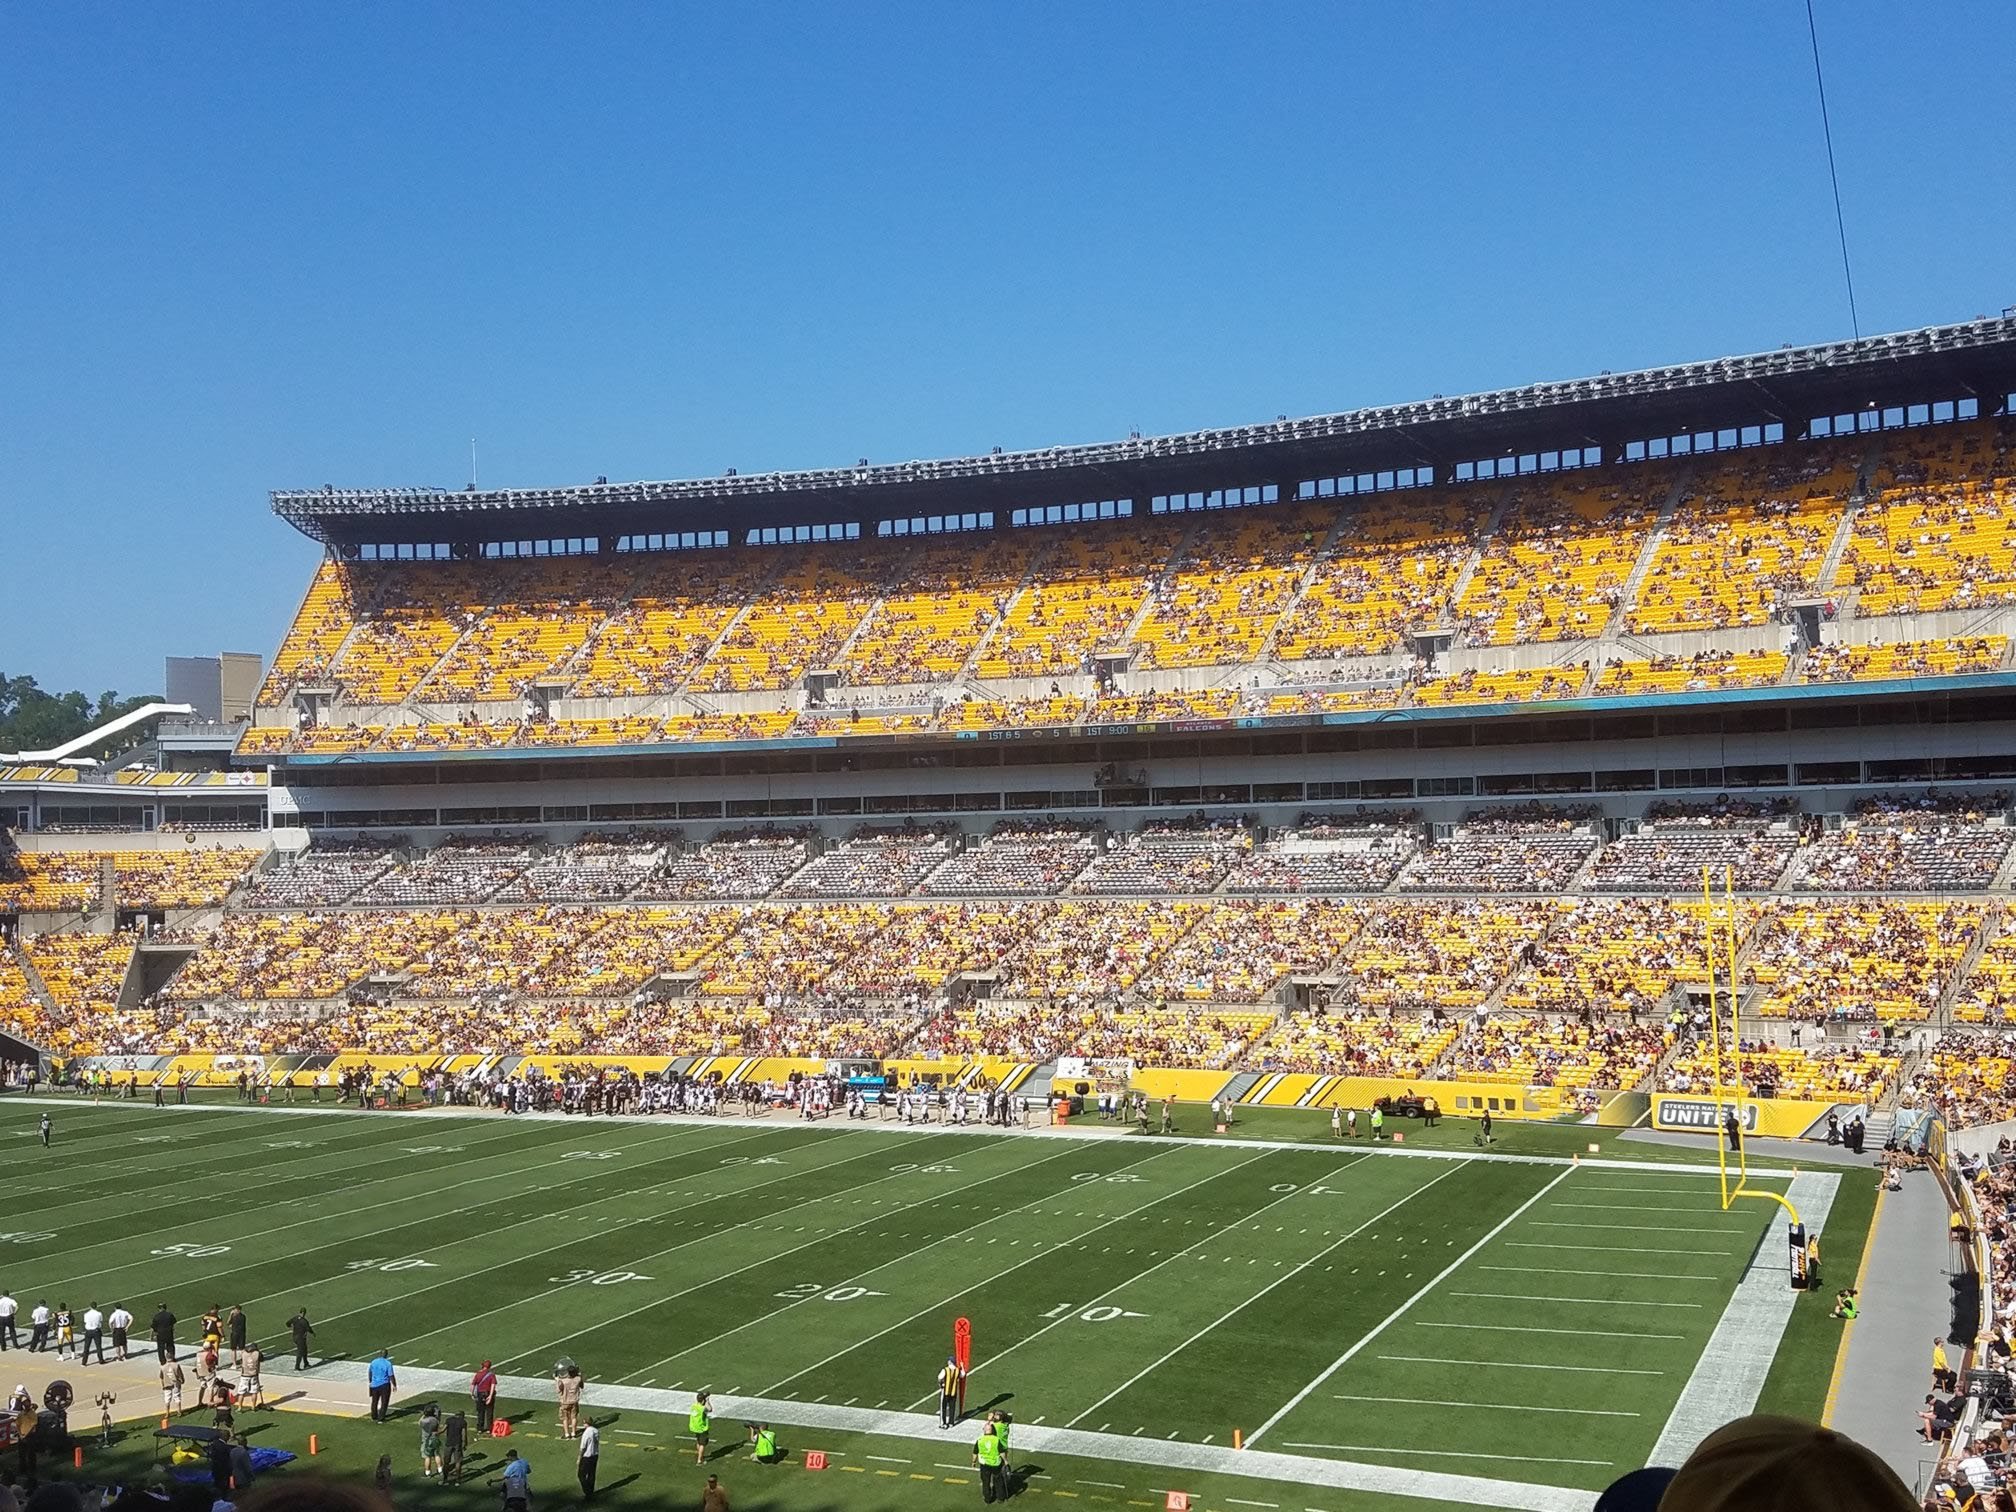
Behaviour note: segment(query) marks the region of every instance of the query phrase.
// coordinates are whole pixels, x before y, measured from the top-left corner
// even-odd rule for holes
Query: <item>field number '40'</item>
[[[817,1299],[833,1302],[848,1302],[871,1296],[882,1296],[888,1294],[856,1286],[841,1286],[826,1290],[818,1283],[804,1283],[781,1290],[773,1295],[779,1298],[795,1302]]]
[[[1095,1305],[1079,1309],[1077,1304],[1067,1302],[1052,1308],[1042,1316],[1050,1320],[1062,1320],[1069,1318],[1092,1323],[1099,1323],[1124,1318],[1140,1318],[1147,1314],[1108,1305]]]
[[[153,1249],[150,1253],[156,1256],[173,1256],[178,1255],[190,1258],[205,1258],[224,1254],[230,1252],[230,1246],[183,1242]]]

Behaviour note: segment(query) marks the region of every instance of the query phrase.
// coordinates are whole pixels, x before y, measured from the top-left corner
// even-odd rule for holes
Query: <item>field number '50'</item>
[[[1069,1318],[1094,1323],[1099,1323],[1123,1318],[1140,1318],[1147,1314],[1108,1305],[1089,1306],[1079,1310],[1077,1304],[1067,1302],[1052,1308],[1042,1316],[1050,1320],[1062,1320]]]

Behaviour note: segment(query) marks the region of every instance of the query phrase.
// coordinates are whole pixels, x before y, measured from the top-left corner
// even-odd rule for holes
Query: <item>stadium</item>
[[[548,1440],[555,1358],[578,1362],[615,1455],[682,1457],[694,1392],[714,1393],[717,1456],[760,1420],[784,1436],[772,1505],[930,1508],[975,1494],[965,1427],[939,1427],[933,1374],[958,1346],[966,1414],[1008,1413],[1017,1495],[1133,1505],[1582,1507],[1633,1466],[1676,1463],[1717,1423],[1765,1409],[1840,1423],[1936,1495],[1998,1439],[2008,1391],[2007,1145],[2016,764],[2016,317],[1226,430],[925,462],[540,490],[286,490],[271,508],[324,551],[244,721],[220,725],[159,704],[121,719],[147,739],[101,761],[105,735],[0,759],[0,1017],[15,1134],[49,1112],[61,1165],[16,1164],[17,1231],[0,1237],[0,1292],[181,1314],[237,1299],[270,1340],[304,1307],[318,1363],[286,1381],[297,1408],[354,1423],[377,1351],[390,1352],[403,1401],[463,1398],[489,1361],[523,1435]],[[1912,1329],[1948,1338],[1960,1390],[1920,1448],[1892,1350]],[[220,1238],[171,1200],[221,1183],[284,1187],[287,1198]],[[1866,1242],[1882,1204],[1911,1205],[1917,1272],[1894,1276]],[[1868,1283],[1888,1318],[1836,1321],[1828,1294]],[[151,1413],[151,1356],[128,1394]]]

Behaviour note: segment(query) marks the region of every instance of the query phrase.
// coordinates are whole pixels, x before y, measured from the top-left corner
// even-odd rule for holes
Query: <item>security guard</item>
[[[957,1400],[962,1374],[955,1357],[948,1357],[945,1365],[939,1374],[940,1402],[939,1412],[941,1427],[948,1428],[953,1427],[958,1419]]]
[[[1370,1115],[1370,1126],[1371,1136],[1375,1142],[1383,1138],[1384,1110],[1375,1105],[1372,1109]]]
[[[988,1423],[976,1441],[973,1453],[973,1464],[979,1471],[983,1502],[990,1504],[1005,1497],[1003,1447],[993,1423]]]
[[[1005,1415],[991,1410],[988,1415],[988,1422],[992,1427],[1000,1447],[1004,1477],[1011,1472],[1008,1457],[1010,1434],[1010,1421]]]
[[[697,1394],[689,1413],[689,1430],[696,1440],[696,1464],[704,1464],[707,1457],[707,1446],[711,1423],[711,1399],[709,1393],[702,1391]]]

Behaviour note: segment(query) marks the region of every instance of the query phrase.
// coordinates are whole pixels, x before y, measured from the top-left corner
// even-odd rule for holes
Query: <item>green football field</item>
[[[403,1369],[466,1372],[487,1356],[507,1375],[542,1376],[564,1354],[597,1385],[764,1399],[788,1423],[793,1406],[929,1413],[956,1317],[972,1320],[971,1405],[1003,1404],[1019,1424],[1107,1435],[1110,1455],[1152,1466],[1162,1444],[1229,1447],[1236,1429],[1254,1450],[1567,1488],[1597,1488],[1650,1455],[1692,1376],[1726,1363],[1704,1353],[1747,1267],[1783,1278],[1783,1222],[1774,1203],[1721,1208],[1712,1174],[1679,1151],[1635,1149],[1632,1164],[1478,1153],[1452,1137],[1394,1148],[876,1129],[728,1116],[699,1123],[196,1107],[177,1109],[0,1101],[0,1143],[10,1167],[0,1283],[23,1303],[126,1305],[144,1320],[164,1298],[185,1319],[184,1342],[205,1305],[242,1303],[281,1370],[286,1316],[304,1304],[317,1325],[316,1356],[356,1362],[385,1347]],[[1833,1359],[1822,1297],[1800,1298],[1765,1404],[1817,1414]],[[1835,1275],[1851,1275],[1868,1207],[1843,1201],[1828,1232]],[[53,1148],[36,1143],[33,1122],[45,1107],[56,1121]],[[1326,1490],[1324,1508],[1373,1504]]]

